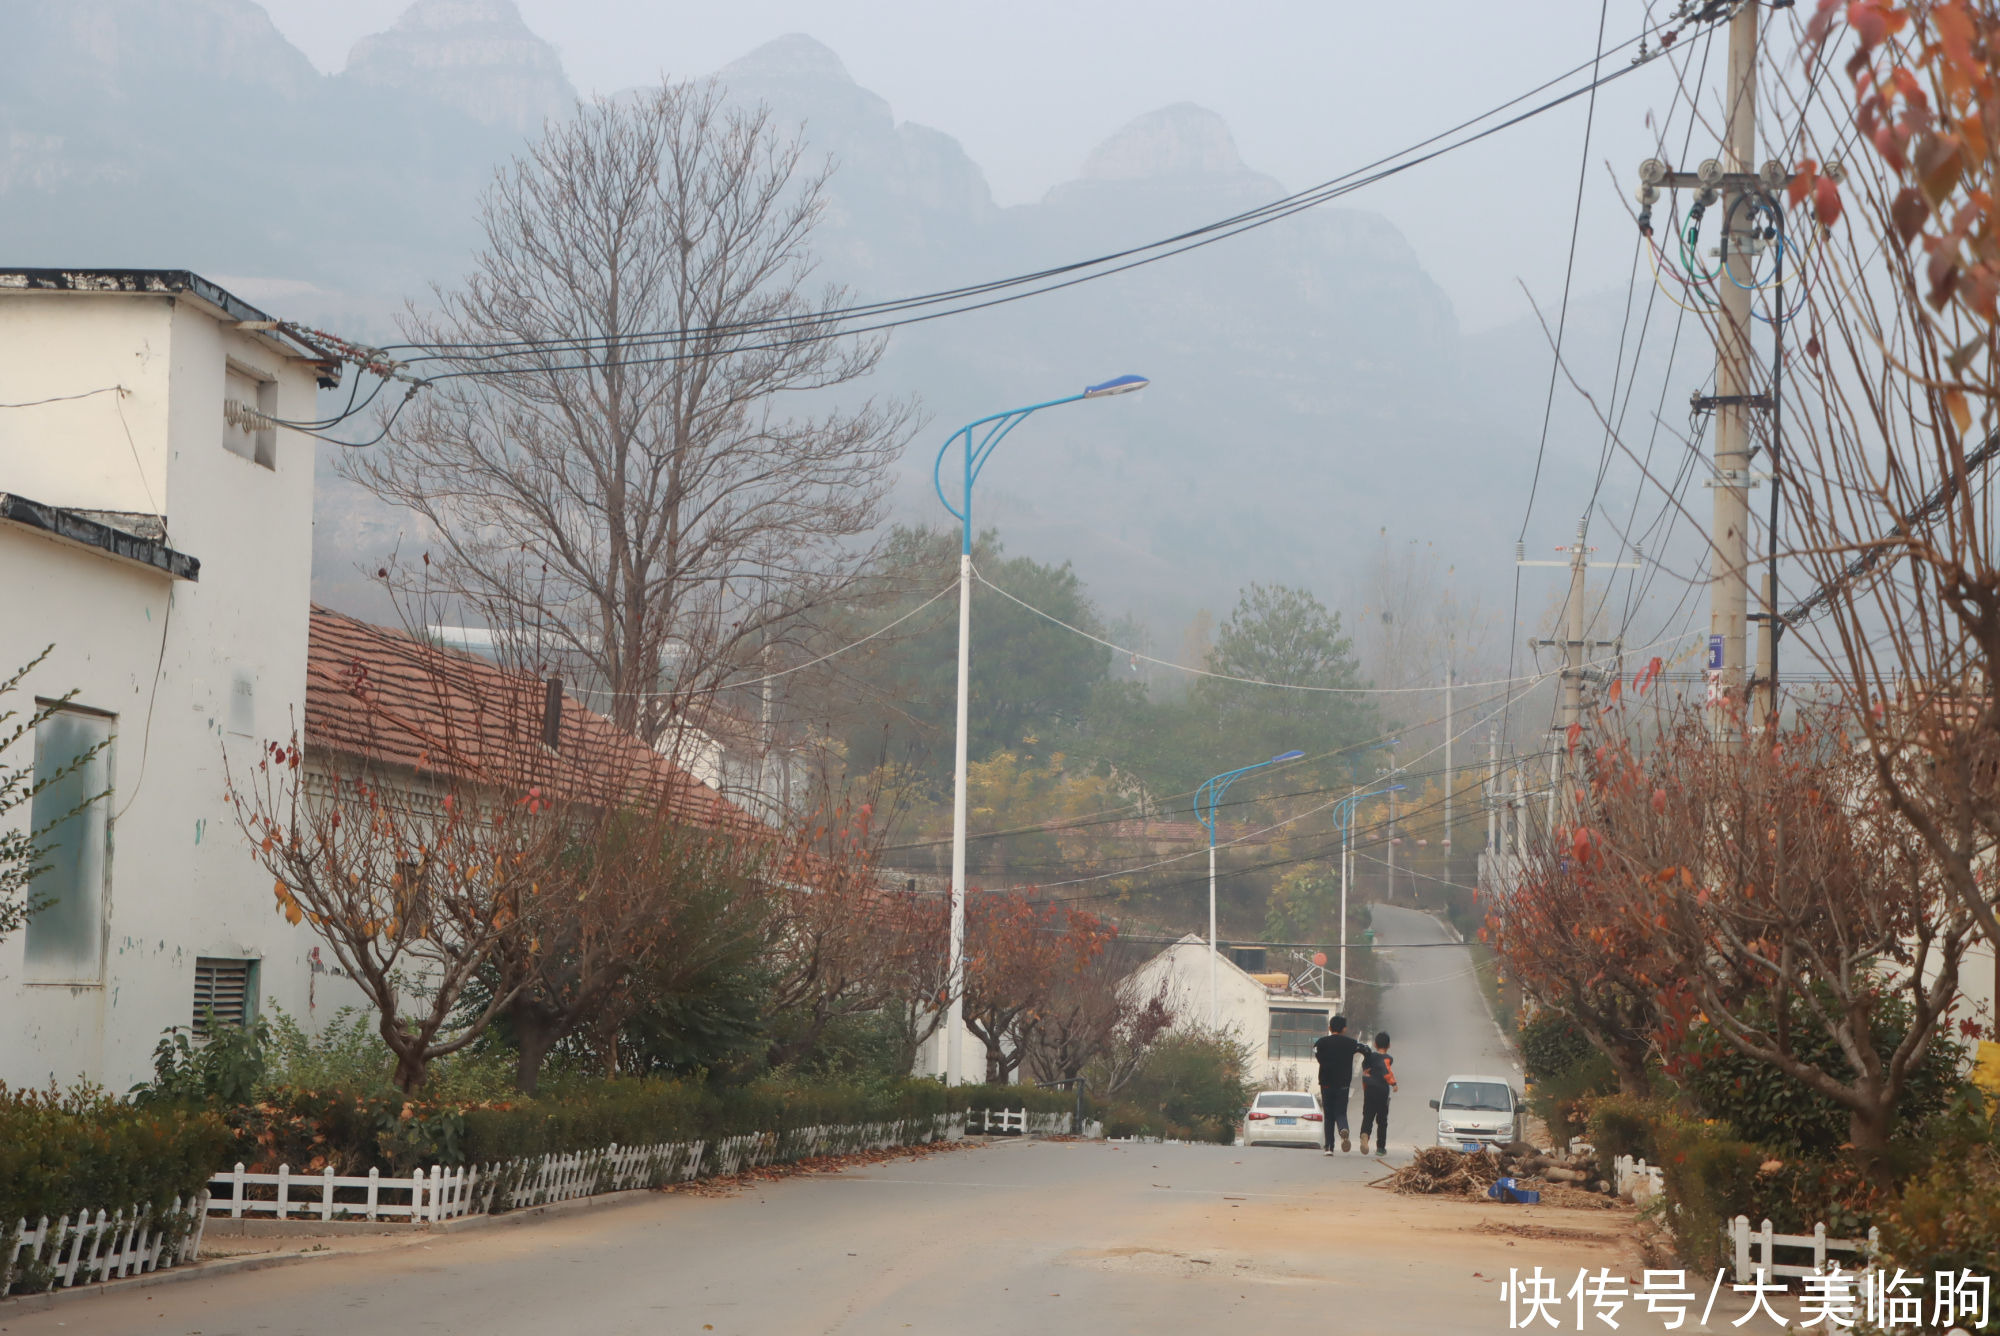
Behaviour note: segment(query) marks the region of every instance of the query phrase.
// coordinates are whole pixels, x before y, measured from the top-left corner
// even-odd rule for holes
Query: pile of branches
[[[1485,1199],[1489,1187],[1501,1177],[1513,1177],[1523,1186],[1547,1193],[1552,1191],[1589,1192],[1593,1185],[1601,1195],[1609,1186],[1597,1181],[1594,1162],[1588,1153],[1565,1156],[1537,1150],[1524,1142],[1515,1142],[1490,1150],[1463,1152],[1440,1146],[1419,1148],[1411,1163],[1394,1171],[1383,1184],[1391,1190],[1403,1195],[1450,1195]]]

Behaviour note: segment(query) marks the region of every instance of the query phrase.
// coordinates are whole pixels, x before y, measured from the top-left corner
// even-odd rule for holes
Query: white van
[[[1521,1097],[1505,1076],[1466,1074],[1447,1077],[1440,1096],[1429,1101],[1430,1107],[1438,1112],[1436,1144],[1470,1151],[1521,1140],[1524,1114]]]

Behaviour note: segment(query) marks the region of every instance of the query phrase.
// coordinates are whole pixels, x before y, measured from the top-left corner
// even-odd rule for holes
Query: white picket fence
[[[524,1209],[616,1191],[661,1186],[705,1176],[729,1176],[751,1168],[827,1155],[959,1139],[968,1128],[964,1113],[866,1124],[809,1126],[780,1133],[750,1133],[710,1142],[669,1143],[540,1156],[486,1165],[418,1169],[408,1176],[312,1174],[294,1174],[284,1165],[275,1173],[248,1173],[241,1163],[210,1181],[207,1214],[238,1219],[406,1222],[423,1226],[469,1215]],[[1011,1111],[1022,1131],[1030,1130],[1019,1110]]]
[[[1725,1228],[1725,1238],[1733,1247],[1733,1266],[1736,1283],[1750,1284],[1759,1269],[1772,1277],[1800,1277],[1824,1274],[1834,1253],[1849,1255],[1855,1264],[1847,1269],[1860,1270],[1871,1265],[1879,1250],[1879,1230],[1871,1228],[1866,1239],[1829,1239],[1824,1223],[1816,1223],[1812,1235],[1776,1234],[1769,1219],[1753,1234],[1748,1217],[1739,1215]],[[1811,1249],[1811,1265],[1775,1261],[1776,1248]]]
[[[1069,1135],[1073,1126],[1073,1115],[1066,1112],[1054,1113],[1032,1112],[1025,1109],[1004,1109],[1000,1110],[975,1110],[968,1114],[965,1129],[968,1134],[1028,1136],[1052,1136]],[[1087,1138],[1100,1138],[1104,1135],[1101,1121],[1086,1119],[1083,1124],[1082,1135]]]
[[[102,1210],[61,1217],[54,1225],[43,1216],[33,1230],[21,1219],[10,1233],[0,1234],[0,1299],[25,1280],[36,1288],[68,1288],[84,1283],[146,1273],[198,1260],[208,1195],[203,1192],[184,1204],[178,1197],[163,1213],[144,1206],[108,1215]]]
[[[1665,1193],[1664,1173],[1656,1166],[1650,1166],[1643,1160],[1627,1155],[1620,1155],[1614,1158],[1613,1188],[1616,1193],[1630,1198],[1635,1204],[1642,1206]]]

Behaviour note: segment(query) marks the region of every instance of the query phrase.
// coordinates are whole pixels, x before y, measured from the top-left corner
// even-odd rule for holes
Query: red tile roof
[[[311,611],[304,737],[307,754],[329,753],[504,789],[543,786],[551,795],[591,801],[663,801],[679,813],[705,820],[757,825],[754,818],[607,718],[564,695],[558,748],[541,745],[547,683],[506,670],[473,655],[428,644],[402,632],[378,627],[316,605]]]

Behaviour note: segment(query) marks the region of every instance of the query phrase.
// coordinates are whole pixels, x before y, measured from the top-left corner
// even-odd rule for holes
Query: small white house
[[[0,270],[0,677],[50,650],[8,706],[71,699],[0,759],[48,775],[97,746],[87,763],[12,815],[17,824],[57,825],[50,869],[31,888],[51,904],[0,946],[0,1080],[16,1086],[89,1078],[119,1093],[150,1073],[152,1050],[165,1028],[195,1026],[210,1008],[220,1020],[243,1020],[276,1003],[308,1022],[357,997],[327,971],[310,933],[275,914],[271,883],[249,856],[225,795],[224,764],[252,766],[264,741],[287,737],[304,716],[315,440],[269,421],[315,419],[316,389],[337,383],[338,370],[222,288],[186,271]]]
[[[1317,1067],[1311,1045],[1327,1031],[1328,1020],[1335,1012],[1336,1000],[1317,994],[1294,992],[1284,974],[1253,975],[1237,964],[1226,950],[1217,955],[1213,971],[1215,1026],[1249,1045],[1259,1062],[1251,1068],[1252,1079],[1269,1087],[1306,1090],[1317,1083]],[[1190,933],[1143,965],[1133,974],[1142,995],[1151,996],[1163,983],[1179,1029],[1208,1028],[1211,1011],[1211,956],[1206,938]]]

